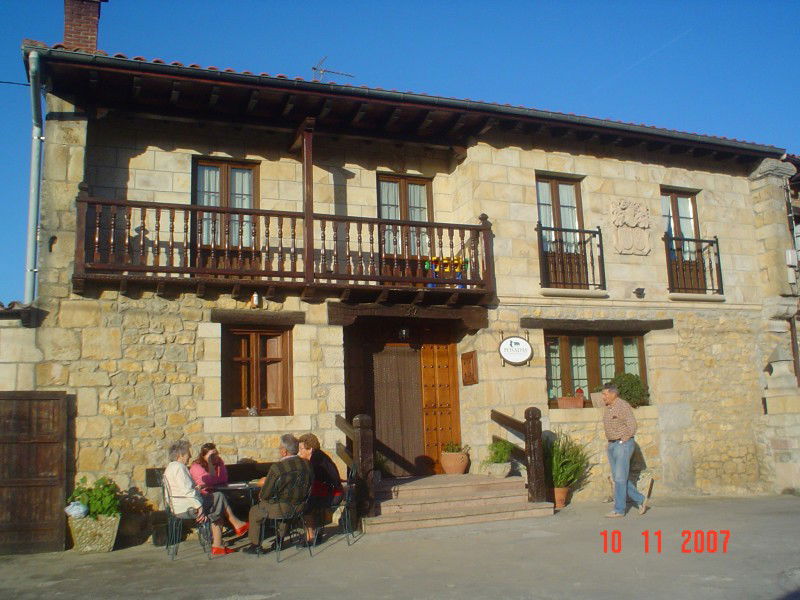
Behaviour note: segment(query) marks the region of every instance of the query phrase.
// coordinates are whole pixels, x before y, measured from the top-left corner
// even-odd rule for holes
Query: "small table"
[[[218,491],[224,494],[226,497],[231,496],[240,498],[246,496],[250,506],[251,506],[257,502],[259,486],[253,483],[232,483],[230,484],[214,486],[212,491]]]

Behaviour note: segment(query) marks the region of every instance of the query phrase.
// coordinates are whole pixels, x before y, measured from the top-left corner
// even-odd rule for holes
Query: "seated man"
[[[259,496],[259,502],[250,509],[249,518],[250,527],[249,532],[250,546],[242,550],[247,553],[257,553],[261,542],[260,535],[261,525],[265,519],[281,518],[293,511],[294,507],[303,502],[308,495],[309,490],[313,476],[312,468],[309,462],[297,456],[299,445],[298,440],[291,434],[284,434],[280,439],[279,452],[280,460],[271,466],[262,486]],[[303,489],[287,486],[282,489],[278,489],[278,480],[281,475],[295,471],[302,472],[309,485]],[[287,523],[280,523],[281,530],[276,532],[276,536],[282,538],[286,533]],[[278,500],[270,501],[271,497]]]

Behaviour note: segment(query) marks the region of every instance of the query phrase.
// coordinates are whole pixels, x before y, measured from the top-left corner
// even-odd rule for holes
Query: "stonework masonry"
[[[673,328],[645,333],[644,344],[652,406],[638,409],[640,454],[664,493],[748,493],[800,487],[798,382],[781,377],[791,348],[786,318],[797,310],[797,299],[787,284],[784,251],[790,245],[782,200],[783,164],[767,160],[754,174],[710,160],[654,156],[643,150],[616,148],[606,152],[576,141],[544,140],[537,144],[510,133],[470,144],[462,161],[448,152],[409,145],[352,142],[323,137],[315,141],[314,178],[315,212],[377,217],[376,176],[383,171],[431,177],[436,221],[476,224],[484,212],[493,224],[498,303],[489,309],[489,328],[463,336],[457,352],[477,351],[479,384],[459,387],[462,441],[473,448],[472,462],[482,461],[493,434],[520,441],[489,420],[491,408],[521,418],[528,405],[541,408],[546,431],[564,430],[591,447],[595,463],[589,483],[576,497],[595,498],[607,494],[607,468],[599,411],[547,409],[543,329],[520,330],[520,318],[600,320],[673,319]],[[342,328],[328,324],[326,306],[289,297],[254,310],[303,312],[306,322],[293,327],[294,415],[286,417],[223,417],[221,411],[221,325],[210,321],[212,308],[246,309],[246,304],[225,294],[202,298],[189,291],[162,298],[146,288],[126,296],[113,289],[93,289],[79,296],[70,288],[75,248],[75,200],[80,182],[88,183],[92,195],[108,198],[177,203],[191,203],[192,162],[196,156],[220,156],[259,163],[259,207],[301,211],[302,169],[296,156],[288,154],[289,135],[257,129],[194,125],[105,114],[91,117],[59,97],[47,96],[47,113],[73,114],[71,119],[47,119],[43,186],[38,308],[44,316],[36,329],[0,322],[0,389],[64,390],[76,396],[76,476],[110,474],[122,487],[144,487],[144,469],[164,464],[169,442],[186,436],[195,446],[213,439],[226,461],[274,459],[280,433],[315,431],[330,454],[342,437],[333,420],[345,410]],[[650,226],[637,228],[637,251],[605,241],[607,290],[599,294],[551,293],[541,289],[536,227],[536,174],[564,174],[580,179],[585,227],[611,233],[621,207],[636,203],[637,219]],[[683,298],[669,294],[659,197],[664,186],[696,192],[701,237],[719,236],[724,296]],[[504,366],[496,350],[502,336],[527,333],[535,352],[530,366]],[[644,299],[633,296],[635,288],[645,288]]]

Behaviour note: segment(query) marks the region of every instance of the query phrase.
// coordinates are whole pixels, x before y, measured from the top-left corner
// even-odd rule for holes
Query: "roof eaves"
[[[244,84],[275,88],[292,88],[305,91],[333,95],[342,95],[393,102],[432,106],[450,110],[463,110],[510,118],[526,118],[564,124],[612,130],[629,134],[661,137],[689,143],[709,145],[771,157],[780,157],[787,151],[783,148],[746,141],[667,129],[653,126],[529,108],[521,106],[503,105],[477,100],[452,98],[412,92],[404,92],[359,86],[305,80],[299,77],[291,78],[281,74],[273,76],[266,73],[256,74],[212,67],[204,68],[196,64],[186,66],[178,62],[165,63],[161,58],[150,61],[138,56],[132,59],[120,54],[109,56],[100,50],[92,53],[61,47],[48,47],[42,43],[25,40],[22,49],[24,56],[35,50],[54,60],[95,64],[99,66],[122,67],[138,71],[198,77],[210,80],[222,80]]]

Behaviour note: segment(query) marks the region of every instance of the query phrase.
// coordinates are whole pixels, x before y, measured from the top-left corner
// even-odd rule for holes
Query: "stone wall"
[[[22,325],[19,320],[0,320],[0,391],[25,391],[34,389],[34,372],[36,364],[42,358],[42,354],[36,346],[35,341],[36,330]]]
[[[477,350],[479,385],[459,387],[463,441],[473,447],[473,461],[483,460],[492,435],[512,437],[488,418],[492,407],[521,419],[528,405],[543,409],[545,429],[559,426],[596,445],[600,425],[596,411],[548,411],[547,406],[543,330],[528,331],[535,355],[529,366],[503,366],[496,350],[503,335],[520,334],[520,318],[579,319],[674,319],[674,329],[646,333],[645,350],[653,409],[642,409],[642,444],[646,459],[659,469],[664,490],[750,491],[766,478],[780,479],[776,449],[763,439],[789,440],[795,424],[787,415],[781,423],[761,419],[764,373],[776,348],[788,348],[788,331],[779,322],[785,317],[768,304],[783,290],[780,249],[785,240],[771,241],[785,215],[778,199],[780,177],[762,172],[749,180],[742,167],[616,148],[601,155],[597,148],[571,141],[540,140],[538,145],[508,136],[471,145],[462,161],[443,151],[394,144],[345,142],[322,137],[315,143],[315,211],[360,216],[376,216],[376,176],[381,170],[422,175],[432,178],[436,220],[474,224],[480,212],[492,220],[499,304],[489,310],[489,328],[462,337],[457,351]],[[110,474],[122,485],[144,486],[144,468],[162,464],[168,443],[187,434],[195,445],[213,438],[226,460],[274,458],[277,436],[285,431],[317,431],[329,452],[341,437],[332,421],[344,408],[342,330],[328,325],[325,304],[309,304],[293,298],[258,309],[303,311],[307,321],[294,327],[294,417],[224,418],[220,411],[220,326],[210,321],[211,308],[246,308],[226,294],[203,299],[189,292],[165,299],[146,289],[130,298],[108,289],[77,297],[70,289],[75,242],[75,197],[84,178],[97,196],[180,203],[190,203],[192,157],[203,155],[260,161],[259,207],[300,211],[301,171],[298,157],[288,154],[289,136],[260,129],[192,125],[107,116],[92,120],[78,111],[73,119],[47,119],[43,184],[39,307],[46,316],[35,331],[35,347],[19,337],[33,334],[9,326],[0,326],[0,374],[40,389],[66,390],[77,395],[76,441],[78,474]],[[580,176],[585,227],[603,227],[608,290],[599,294],[544,295],[541,291],[536,233],[536,173]],[[697,190],[701,236],[719,236],[725,296],[711,304],[706,298],[678,299],[668,293],[659,199],[662,185]],[[641,227],[644,244],[635,255],[616,247],[609,216],[622,203],[635,204],[647,214]],[[604,471],[599,465],[584,496],[602,495]],[[48,112],[70,113],[74,107],[49,95]],[[631,293],[637,286],[647,290],[642,300]],[[18,342],[29,348],[19,355]]]

